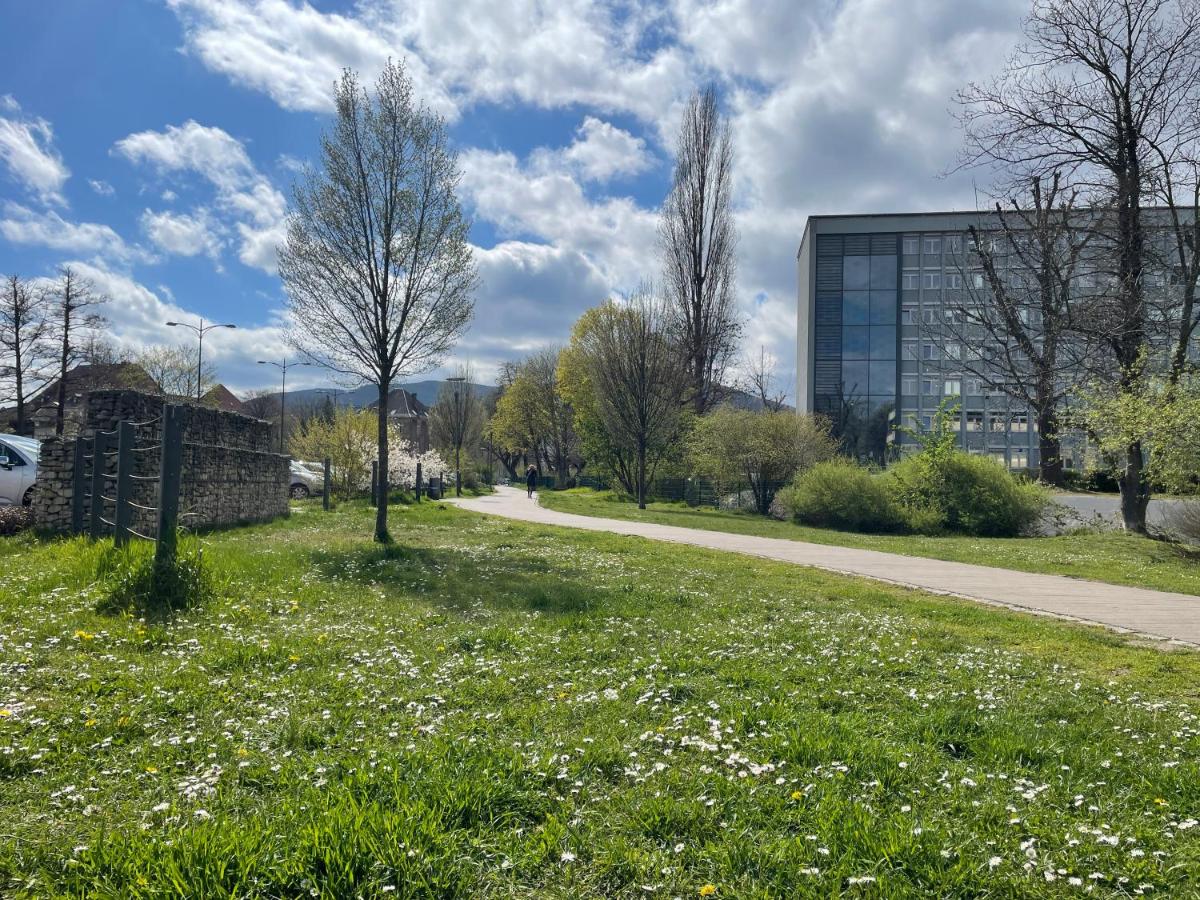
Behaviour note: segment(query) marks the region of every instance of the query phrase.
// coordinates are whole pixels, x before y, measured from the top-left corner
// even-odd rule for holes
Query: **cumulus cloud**
[[[142,229],[155,246],[168,253],[183,256],[207,255],[215,260],[219,259],[222,246],[220,227],[212,218],[207,208],[200,208],[192,214],[179,214],[169,211],[154,212],[148,209],[144,211],[141,220]]]
[[[219,127],[207,126],[190,120],[179,126],[169,126],[162,131],[149,130],[128,135],[114,144],[114,151],[135,163],[146,163],[161,175],[197,174],[209,182],[215,190],[215,207],[230,217],[240,240],[238,255],[244,264],[272,274],[276,271],[276,248],[283,238],[287,206],[285,197],[254,164],[242,143]],[[165,212],[156,215],[168,222],[186,219],[195,224],[201,216],[201,210],[189,217],[171,216]],[[174,193],[167,189],[163,199],[174,199]]]
[[[8,241],[17,244],[41,246],[70,253],[88,253],[120,263],[127,263],[136,258],[148,262],[148,256],[138,248],[129,246],[109,225],[89,222],[70,222],[53,210],[35,210],[19,204],[7,203],[4,208],[0,224],[0,232]]]
[[[561,159],[576,169],[585,180],[603,182],[618,176],[636,175],[649,169],[654,161],[647,149],[645,140],[599,119],[588,115],[577,131],[577,139],[561,153]]]
[[[53,130],[49,122],[42,118],[25,116],[16,100],[8,94],[0,98],[0,159],[12,179],[19,183],[29,192],[46,203],[65,204],[61,189],[71,174],[54,145]]]
[[[687,55],[669,44],[647,51],[645,39],[660,15],[581,0],[495,2],[491,0],[464,0],[452,4],[434,0],[363,0],[348,14],[321,12],[308,3],[279,0],[167,0],[184,24],[186,48],[209,68],[244,86],[266,93],[287,110],[328,111],[332,105],[332,85],[347,66],[371,80],[389,58],[405,59],[419,96],[440,112],[454,119],[471,103],[516,101],[549,109],[583,104],[602,110],[631,112],[649,121],[674,101],[691,75]]]

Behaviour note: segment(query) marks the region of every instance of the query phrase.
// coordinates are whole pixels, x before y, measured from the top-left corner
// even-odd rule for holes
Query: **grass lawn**
[[[772,519],[746,511],[693,507],[673,502],[651,502],[643,512],[635,503],[614,493],[582,488],[558,492],[546,491],[539,494],[539,502],[545,507],[563,512],[870,549],[1041,573],[1058,574],[1105,582],[1200,595],[1200,549],[1113,532],[1080,532],[1050,537],[1010,538],[981,538],[958,536],[871,535],[808,527]]]
[[[370,545],[371,511],[355,503],[326,514],[312,501],[287,521],[211,534],[202,542],[220,597],[168,624],[95,613],[102,545],[19,536],[0,541],[0,895],[122,897],[1029,897],[1194,895],[1200,870],[1200,655],[1143,649],[1105,632],[786,565],[624,537],[542,528],[423,503],[393,511],[394,549]]]

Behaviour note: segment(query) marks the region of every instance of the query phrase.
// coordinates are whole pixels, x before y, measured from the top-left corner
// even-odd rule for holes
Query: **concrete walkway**
[[[1082,580],[1063,576],[1038,574],[860,549],[563,513],[543,508],[516,488],[500,487],[490,496],[452,501],[468,510],[535,523],[635,536],[745,554],[869,578],[938,594],[951,595],[1013,609],[1101,625],[1118,631],[1133,632],[1158,639],[1200,646],[1200,597]]]

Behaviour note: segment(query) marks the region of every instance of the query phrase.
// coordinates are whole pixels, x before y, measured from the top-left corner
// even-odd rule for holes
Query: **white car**
[[[293,460],[290,465],[290,496],[294,499],[304,499],[310,496],[318,496],[322,494],[324,486],[323,464]]]
[[[33,488],[37,474],[39,447],[39,442],[32,438],[4,434],[0,434],[0,505],[31,505]]]

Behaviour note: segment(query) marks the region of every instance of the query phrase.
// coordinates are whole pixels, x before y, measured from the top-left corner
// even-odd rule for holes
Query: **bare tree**
[[[145,371],[165,395],[193,399],[204,394],[216,385],[216,369],[211,363],[206,362],[198,369],[198,347],[179,345],[175,346],[155,346],[146,348],[134,356],[133,361]]]
[[[968,255],[962,268],[963,291],[956,296],[947,294],[941,322],[922,322],[922,330],[936,342],[952,343],[958,351],[955,364],[979,380],[990,391],[1005,395],[1031,409],[1039,436],[1039,480],[1061,486],[1063,475],[1060,422],[1063,406],[1079,382],[1062,377],[1065,370],[1081,377],[1090,370],[1097,351],[1094,336],[1078,327],[1079,306],[1086,308],[1089,297],[1082,286],[1092,279],[1086,252],[1093,233],[1087,225],[1087,212],[1076,208],[1076,192],[1067,186],[1056,171],[1045,182],[1037,175],[1031,179],[1027,193],[995,205],[994,222],[968,226]]]
[[[414,99],[410,81],[401,65],[389,62],[378,78],[372,96],[348,70],[336,87],[336,122],[322,137],[322,171],[309,170],[295,190],[295,207],[288,219],[287,239],[279,254],[279,270],[286,287],[294,326],[288,340],[310,360],[356,381],[369,381],[378,389],[378,449],[381,486],[374,539],[387,542],[388,396],[393,380],[433,368],[460,336],[472,317],[476,275],[467,238],[468,224],[456,195],[460,176],[455,152],[449,146],[444,121]]]
[[[666,308],[647,286],[640,287],[624,305],[612,301],[599,308],[591,326],[578,337],[601,420],[612,445],[632,460],[631,480],[640,509],[646,509],[647,490],[657,466],[679,436],[682,400],[687,384],[687,364],[666,330]]]
[[[469,365],[459,365],[451,378],[441,385],[437,400],[429,412],[431,434],[436,445],[448,451],[453,451],[456,479],[456,496],[461,496],[461,454],[464,446],[472,447],[476,445],[483,426],[483,405],[472,381],[472,372]]]
[[[68,377],[72,366],[83,357],[86,341],[81,340],[81,333],[92,334],[105,320],[94,308],[107,302],[107,296],[98,292],[90,280],[80,277],[70,266],[63,268],[50,288],[49,296],[53,305],[52,320],[53,334],[58,348],[56,434],[60,437],[64,432]]]
[[[1175,345],[1170,351],[1168,378],[1172,386],[1178,383],[1189,363],[1188,351],[1200,326],[1200,306],[1197,295],[1200,284],[1200,155],[1195,147],[1174,147],[1177,158],[1161,157],[1161,172],[1154,185],[1155,196],[1166,210],[1168,220],[1152,241],[1156,253],[1162,291],[1157,298],[1157,314],[1166,325]]]
[[[730,127],[718,109],[715,89],[711,86],[691,97],[685,109],[679,133],[672,187],[663,205],[659,231],[670,326],[684,350],[689,376],[690,400],[697,413],[704,414],[722,399],[721,389],[726,371],[736,350],[741,330],[735,298],[737,236],[731,206],[733,155]]]
[[[777,375],[778,361],[774,355],[766,352],[764,347],[760,345],[760,352],[757,358],[751,355],[745,360],[744,367],[746,374],[746,388],[759,402],[764,410],[774,412],[781,410],[786,405],[787,395],[786,380],[779,379]]]
[[[1200,133],[1200,5],[1194,0],[1036,0],[1025,27],[1026,40],[1001,75],[989,84],[972,84],[959,95],[966,136],[964,163],[998,163],[1020,179],[1058,171],[1083,191],[1096,212],[1093,227],[1100,233],[1096,251],[1114,260],[1110,295],[1093,303],[1089,316],[1113,356],[1114,388],[1129,392],[1139,382],[1150,336],[1144,288],[1148,254],[1145,202],[1151,187],[1163,181],[1163,161],[1188,157]],[[1127,447],[1119,477],[1123,523],[1127,530],[1144,534],[1150,489],[1143,473],[1143,448],[1136,440]]]
[[[7,385],[6,397],[15,403],[14,427],[18,434],[25,431],[27,400],[48,383],[52,359],[50,336],[51,323],[47,314],[46,294],[15,275],[10,275],[6,282],[3,295],[0,299],[0,380],[0,387]]]

